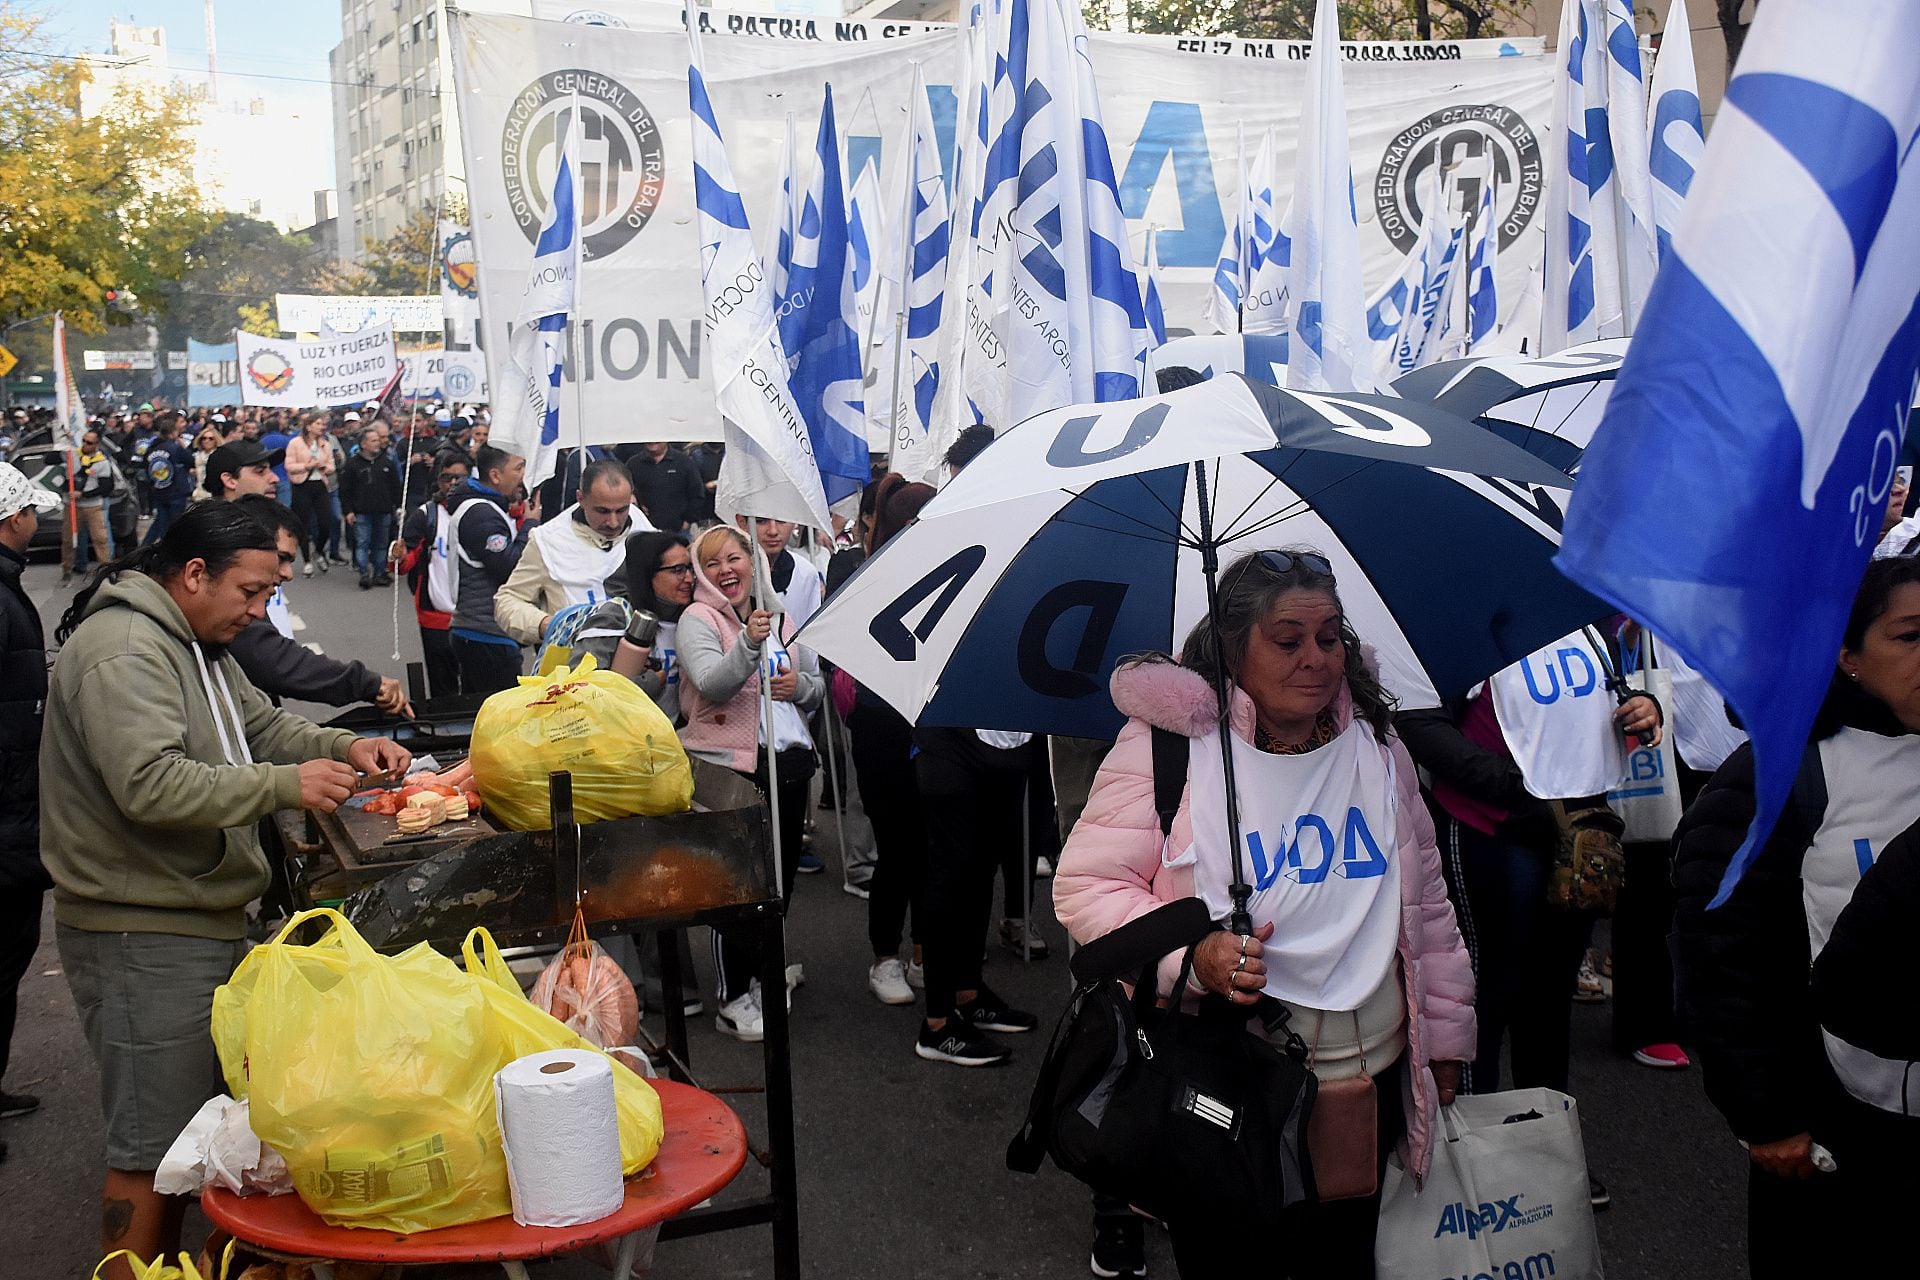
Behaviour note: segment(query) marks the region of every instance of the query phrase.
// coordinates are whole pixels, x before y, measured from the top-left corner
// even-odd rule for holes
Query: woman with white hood
[[[806,718],[822,703],[826,687],[813,654],[786,645],[792,629],[788,618],[757,607],[753,598],[756,558],[753,543],[737,529],[722,526],[709,529],[693,542],[694,600],[681,615],[677,632],[681,710],[687,720],[680,737],[689,754],[732,768],[766,793],[770,745],[776,756],[782,897],[790,895],[801,844],[810,780],[817,767]],[[748,932],[716,929],[714,933],[720,1007],[715,1024],[722,1033],[753,1043],[763,1038],[762,995],[757,975],[761,958],[756,938]],[[769,680],[773,742],[760,706],[762,678]]]

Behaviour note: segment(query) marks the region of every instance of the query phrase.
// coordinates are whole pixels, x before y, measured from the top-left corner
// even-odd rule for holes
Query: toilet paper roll
[[[495,1075],[498,1122],[507,1166],[514,1219],[524,1226],[571,1226],[595,1221],[616,1211],[625,1199],[614,1081],[610,1063],[603,1055],[562,1048],[518,1058]]]

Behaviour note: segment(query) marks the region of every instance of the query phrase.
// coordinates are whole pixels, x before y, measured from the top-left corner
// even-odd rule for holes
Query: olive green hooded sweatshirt
[[[301,804],[297,764],[318,758],[344,759],[356,735],[315,725],[272,705],[223,650],[196,643],[186,618],[160,583],[141,572],[123,572],[100,589],[53,667],[40,761],[42,858],[55,882],[55,917],[63,925],[87,931],[165,933],[231,941],[243,937],[246,905],[267,889],[271,874],[255,828],[260,817]]]

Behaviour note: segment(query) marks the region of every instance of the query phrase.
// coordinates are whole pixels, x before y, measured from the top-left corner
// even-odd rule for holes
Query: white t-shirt
[[[1232,736],[1246,874],[1254,890],[1248,906],[1255,926],[1272,921],[1276,932],[1266,945],[1267,995],[1316,1010],[1355,1011],[1374,997],[1396,962],[1400,928],[1400,894],[1397,861],[1397,796],[1391,752],[1357,719],[1330,743],[1302,755],[1269,755]],[[1196,889],[1217,920],[1230,914],[1233,852],[1227,843],[1221,731],[1217,729],[1193,741],[1189,767],[1193,844],[1180,860],[1192,859]]]

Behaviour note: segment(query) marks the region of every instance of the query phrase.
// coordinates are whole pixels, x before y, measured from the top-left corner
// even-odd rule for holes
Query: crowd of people
[[[1232,862],[1220,757],[1234,759],[1242,829],[1287,829],[1301,812],[1348,812],[1367,829],[1382,871],[1323,886],[1276,875],[1252,901],[1252,933],[1217,932],[1161,965],[1162,998],[1246,1017],[1250,1035],[1303,1037],[1322,1083],[1369,1080],[1374,1183],[1394,1153],[1420,1177],[1455,1094],[1534,1086],[1570,1092],[1571,1006],[1601,984],[1590,952],[1596,916],[1553,895],[1555,861],[1582,832],[1608,830],[1605,796],[1541,795],[1497,714],[1493,682],[1433,710],[1398,708],[1343,607],[1333,565],[1311,546],[1231,557],[1220,573],[1220,609],[1168,653],[1123,662],[1110,691],[1127,724],[1113,742],[918,725],[792,639],[823,601],[912,522],[937,490],[877,467],[853,515],[831,531],[716,517],[717,445],[570,450],[552,480],[528,491],[524,459],[489,444],[487,415],[425,405],[398,421],[374,404],[363,411],[152,410],[106,414],[79,441],[61,581],[99,560],[61,617],[55,663],[19,580],[38,520],[63,498],[0,464],[0,958],[0,1072],[17,984],[39,940],[41,894],[51,887],[61,961],[97,1064],[108,1135],[104,1243],[149,1257],[179,1234],[179,1205],[152,1191],[158,1157],[219,1081],[205,1023],[272,872],[253,830],[274,809],[335,807],[365,778],[407,767],[401,747],[315,726],[275,705],[282,697],[408,712],[400,681],[298,644],[284,596],[291,579],[352,564],[362,589],[399,584],[413,602],[432,697],[508,689],[546,645],[564,640],[636,682],[675,724],[687,751],[778,793],[781,892],[824,865],[808,846],[814,803],[850,775],[870,832],[842,867],[846,890],[866,900],[870,994],[885,1006],[923,1005],[911,1053],[936,1065],[998,1066],[1039,1022],[985,982],[988,948],[1045,959],[1033,885],[1051,876],[1054,911],[1072,944],[1087,945],[1166,902],[1198,896],[1223,920]],[[1920,1183],[1903,1157],[1917,1020],[1909,997],[1865,995],[1911,913],[1920,732],[1920,560],[1895,547],[1868,570],[1792,805],[1724,908],[1706,909],[1755,808],[1751,750],[1682,773],[1687,812],[1672,838],[1631,842],[1613,928],[1616,1048],[1649,1069],[1684,1070],[1699,1053],[1710,1098],[1751,1153],[1752,1274],[1809,1269],[1827,1244],[1803,1225],[1828,1213],[1897,1224],[1896,1202]],[[1205,1221],[1167,1223],[1181,1275],[1214,1277],[1257,1260],[1304,1279],[1371,1275],[1379,1190],[1306,1208],[1284,1248]],[[749,1043],[765,1036],[762,992],[754,934],[712,938],[715,1028]],[[1094,1199],[1092,1273],[1145,1275],[1143,1220],[1123,1202]],[[1626,690],[1586,732],[1655,745],[1673,728],[1674,707]],[[114,460],[151,518],[138,547],[116,547],[97,506]],[[1615,618],[1592,637],[1596,659],[1617,671],[1642,649],[1632,620]],[[1177,810],[1160,805],[1166,736],[1182,742]],[[944,464],[962,469],[994,438],[984,424],[962,432]],[[0,1116],[32,1112],[34,1099],[0,1092]]]

